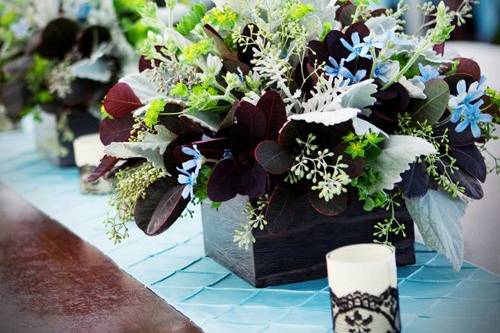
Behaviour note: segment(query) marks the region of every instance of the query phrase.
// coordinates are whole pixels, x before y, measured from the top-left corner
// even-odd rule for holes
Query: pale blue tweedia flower
[[[351,84],[358,83],[363,80],[366,76],[367,72],[366,70],[358,70],[355,75],[351,77],[351,81],[352,80]]]
[[[22,18],[16,22],[12,24],[10,28],[14,35],[17,39],[22,39],[28,36],[29,31],[30,27],[28,20],[26,18]]]
[[[492,121],[492,116],[488,114],[481,113],[480,106],[484,103],[482,99],[473,104],[466,104],[462,107],[461,118],[461,122],[456,126],[455,131],[459,133],[463,132],[466,128],[470,126],[473,136],[476,138],[480,137],[481,133],[480,127],[477,125],[480,123],[487,123]]]
[[[469,87],[469,89],[467,89],[465,80],[460,80],[457,84],[456,88],[457,92],[457,96],[451,95],[448,105],[450,109],[454,110],[461,107],[464,104],[469,104],[474,101],[482,97],[485,93],[486,86],[485,83],[486,80],[484,76],[481,76],[480,81],[473,82]]]
[[[344,77],[347,79],[348,79],[348,85],[358,83],[363,80],[366,76],[367,73],[366,70],[358,70],[354,75],[347,69],[345,69]]]
[[[195,173],[198,174],[199,170],[200,170],[203,163],[203,156],[198,149],[196,145],[193,145],[193,148],[187,147],[182,147],[181,150],[184,154],[193,157],[193,158],[187,161],[182,163],[182,166],[184,170],[190,170],[194,168],[195,168]]]
[[[352,45],[347,42],[343,37],[340,40],[344,47],[351,52],[345,61],[348,62],[353,60],[358,57],[362,57],[367,59],[371,59],[371,55],[369,53],[370,47],[367,43],[361,42],[358,32],[354,32],[351,36]]]
[[[417,79],[423,83],[424,83],[430,80],[438,78],[440,74],[439,73],[437,69],[430,65],[425,65],[425,66],[420,63],[418,65],[420,71],[420,75],[414,77]]]
[[[350,70],[345,67],[344,66],[345,59],[341,59],[340,64],[332,57],[330,55],[329,60],[332,66],[325,65],[325,71],[326,75],[337,77],[341,79],[346,79],[344,84],[347,85],[357,83],[364,79],[366,75],[366,70],[358,70],[354,76]]]
[[[185,186],[181,194],[184,199],[187,199],[190,195],[193,199],[194,197],[194,187],[196,184],[196,182],[198,174],[195,172],[190,172],[183,169],[177,168],[179,172],[178,179],[177,178],[178,183]]]
[[[349,72],[344,66],[345,59],[341,59],[340,64],[332,57],[330,56],[328,59],[330,63],[333,66],[325,65],[325,73],[330,76],[334,76],[335,77],[340,76],[344,77],[346,73],[346,71]]]

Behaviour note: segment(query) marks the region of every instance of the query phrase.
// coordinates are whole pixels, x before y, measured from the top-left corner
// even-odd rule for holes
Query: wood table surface
[[[63,333],[67,332],[104,333],[108,332],[141,333],[197,333],[202,331],[176,310],[120,269],[108,258],[65,228],[42,213],[5,186],[0,183],[0,333]],[[64,206],[64,199],[55,196],[53,200],[60,200]]]

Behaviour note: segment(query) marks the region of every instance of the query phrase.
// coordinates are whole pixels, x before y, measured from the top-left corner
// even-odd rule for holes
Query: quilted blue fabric
[[[92,196],[79,194],[78,171],[74,168],[56,168],[36,155],[32,136],[18,132],[0,133],[0,181],[12,188],[34,205],[112,258],[116,264],[182,312],[208,333],[286,333],[331,333],[331,323],[328,288],[326,279],[259,289],[254,288],[209,258],[204,255],[200,216],[178,221],[165,233],[156,237],[145,237],[134,225],[130,225],[130,238],[118,245],[113,245],[107,238],[102,222],[109,212],[106,196]],[[399,268],[398,273],[403,331],[407,333],[422,332],[500,332],[500,277],[466,263],[460,272],[453,271],[445,259],[417,243],[417,261],[416,265]]]

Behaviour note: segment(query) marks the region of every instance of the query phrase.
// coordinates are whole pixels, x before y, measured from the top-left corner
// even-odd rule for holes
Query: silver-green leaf
[[[426,96],[426,99],[415,101],[409,106],[414,120],[422,122],[426,121],[432,125],[437,123],[443,115],[447,107],[450,95],[450,91],[446,82],[441,79],[433,79],[425,83],[425,88],[423,92]]]
[[[453,198],[447,193],[433,190],[429,190],[422,198],[405,198],[406,206],[413,220],[417,225],[420,232],[423,238],[425,245],[443,255],[451,262],[452,266],[455,270],[459,270],[463,263],[464,251],[464,244],[460,221],[465,212],[466,204],[458,198]]]
[[[355,84],[351,86],[344,92],[340,96],[341,101],[340,104],[343,108],[350,108],[363,109],[373,105],[377,99],[371,96],[377,91],[377,86],[373,82],[373,80],[366,80],[359,83]]]
[[[379,157],[374,161],[373,166],[374,170],[380,174],[380,179],[371,189],[372,193],[383,190],[392,190],[395,184],[402,181],[401,174],[410,168],[410,164],[416,161],[418,157],[433,154],[437,152],[434,146],[425,140],[414,136],[396,135],[390,135],[388,139],[385,141],[385,145]]]
[[[176,137],[176,135],[168,130],[165,126],[161,125],[155,126],[156,134],[148,133],[145,134],[143,140],[139,142],[113,142],[109,145],[105,147],[104,152],[107,155],[119,158],[129,159],[130,158],[144,158],[153,164],[153,166],[166,172],[166,170],[163,159],[163,155],[167,147]]]

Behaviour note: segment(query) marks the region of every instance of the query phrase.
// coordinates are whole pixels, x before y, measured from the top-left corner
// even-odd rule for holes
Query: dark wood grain
[[[326,277],[326,253],[341,246],[362,243],[369,243],[373,241],[374,225],[390,216],[385,209],[376,209],[371,212],[364,212],[360,202],[354,202],[340,215],[332,217],[321,215],[312,209],[304,197],[298,198],[294,206],[295,211],[293,219],[287,229],[279,233],[271,233],[266,230],[254,230],[253,235],[257,241],[247,250],[239,247],[233,240],[234,230],[244,223],[246,217],[243,213],[246,199],[239,196],[226,202],[217,210],[213,209],[210,204],[202,204],[202,216],[205,250],[206,254],[241,277],[254,286],[263,287],[303,281],[317,278]],[[390,241],[396,248],[397,265],[415,264],[413,221],[403,206],[395,212],[396,217],[400,223],[405,225],[405,237],[401,234],[391,236]]]
[[[72,233],[31,206],[12,191],[0,184],[0,333],[57,333],[68,332],[103,333],[107,332],[140,333],[198,333],[202,331],[176,310],[121,270],[108,258]]]

